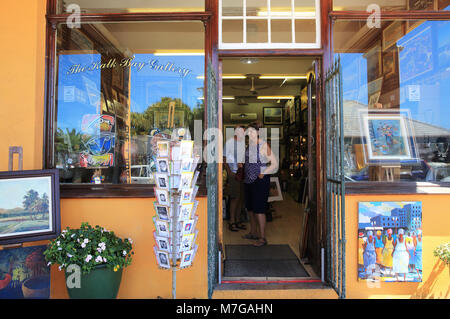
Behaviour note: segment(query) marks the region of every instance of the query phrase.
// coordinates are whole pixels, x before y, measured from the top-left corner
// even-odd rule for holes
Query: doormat
[[[226,259],[224,263],[224,276],[227,277],[310,277],[299,261],[296,255],[288,245],[270,245],[259,247],[255,247],[251,245],[225,245],[226,255]]]

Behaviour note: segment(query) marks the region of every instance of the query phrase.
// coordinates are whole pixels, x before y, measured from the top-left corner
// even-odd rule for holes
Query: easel
[[[399,175],[399,170],[401,166],[399,165],[390,165],[388,166],[375,167],[375,171],[378,181],[383,181],[394,182],[396,178],[395,177]]]
[[[9,147],[9,156],[8,167],[8,171],[13,171],[14,163],[14,154],[18,154],[18,162],[19,170],[23,170],[23,148],[20,146],[13,146]],[[2,249],[7,249],[18,248],[23,247],[23,243],[18,243],[16,244],[2,245]]]

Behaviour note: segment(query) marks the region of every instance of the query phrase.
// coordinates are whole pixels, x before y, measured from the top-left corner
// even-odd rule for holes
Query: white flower
[[[97,256],[95,260],[95,262],[100,263],[104,260],[103,259],[101,256]]]
[[[59,251],[63,249],[60,247],[59,246],[57,250],[59,250]]]
[[[67,256],[70,258],[74,257],[72,256],[74,255],[72,255],[68,253],[67,252]]]
[[[124,249],[123,251],[123,256],[126,256],[127,254],[127,253]]]
[[[62,269],[62,265],[58,267],[60,272]]]
[[[107,259],[105,258],[103,258],[103,262],[106,263],[107,261]]]
[[[128,240],[132,245],[133,243],[133,242],[131,238],[128,238]]]
[[[89,239],[85,238],[83,242],[86,244],[89,242]]]
[[[103,242],[102,242],[98,244],[99,247],[103,252],[106,248],[106,244]]]
[[[101,248],[97,248],[97,250],[100,254],[102,251],[102,249]]]
[[[56,242],[57,246],[60,246],[60,241],[58,241]]]
[[[51,264],[51,262],[49,262],[48,261],[47,266],[50,266]]]
[[[89,256],[88,254],[85,260],[86,264],[87,263],[93,258],[92,255],[89,254]]]
[[[87,245],[83,242],[81,245],[82,248],[85,248],[86,246]]]
[[[79,244],[80,241],[78,237],[77,241]]]
[[[76,235],[74,234],[72,234],[71,237],[72,238]],[[78,241],[79,243],[79,238]]]

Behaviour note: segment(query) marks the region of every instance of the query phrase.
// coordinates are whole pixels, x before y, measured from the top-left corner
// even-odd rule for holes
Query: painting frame
[[[399,200],[401,201],[358,201],[358,227],[357,236],[358,246],[357,263],[358,281],[384,282],[388,283],[407,282],[423,282],[423,267],[422,249],[416,251],[416,247],[423,242],[422,232],[423,228],[423,203],[419,201]],[[396,255],[395,250],[391,252],[394,244],[401,240],[405,243],[408,254],[403,251]],[[372,249],[365,249],[372,243]],[[398,239],[401,234],[404,239]]]
[[[263,107],[263,124],[266,125],[282,125],[283,123],[283,108],[281,107]],[[276,112],[273,115],[272,113]],[[266,113],[270,113],[270,114],[266,114]]]
[[[397,67],[396,60],[396,50],[389,50],[384,54],[383,55],[382,63],[383,69],[383,74],[385,77],[389,77],[395,74],[396,72]]]
[[[368,49],[366,53],[362,56],[366,59],[367,63],[367,76],[368,82],[371,82],[377,80],[382,74],[381,70],[382,64],[382,43],[378,40],[373,46]]]
[[[38,182],[37,179],[45,179],[49,190],[48,199],[48,229],[38,230],[29,230],[15,233],[13,232],[0,235],[0,245],[4,245],[17,244],[27,242],[53,239],[59,236],[61,232],[60,203],[59,169],[46,169],[44,170],[32,170],[18,171],[0,172],[0,182],[8,184],[13,182],[20,183],[23,181],[25,187],[27,183],[27,178],[29,183],[33,182]],[[19,227],[23,220],[23,218],[16,221],[9,221],[10,226],[8,228],[14,227]],[[1,192],[0,194],[0,206],[2,205]],[[8,219],[0,217],[0,224],[2,223],[2,219]],[[43,212],[41,216],[45,216]],[[14,222],[18,224],[15,226]]]
[[[417,154],[416,145],[412,128],[410,112],[406,110],[399,112],[381,109],[377,110],[373,109],[368,111],[361,111],[359,115],[361,128],[361,134],[365,147],[363,147],[365,162],[370,165],[397,165],[403,161],[418,161]],[[380,128],[382,133],[385,126],[392,126],[392,130],[385,134],[385,145],[380,136],[378,127],[384,123],[386,125]],[[388,143],[388,138],[392,143]]]
[[[382,34],[382,50],[383,52],[395,45],[398,40],[405,35],[405,24],[401,21],[395,21],[390,24],[390,25],[383,29]]]

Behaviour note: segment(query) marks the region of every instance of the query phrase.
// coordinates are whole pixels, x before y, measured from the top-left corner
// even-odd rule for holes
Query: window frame
[[[450,182],[398,182],[376,181],[353,182],[345,181],[345,195],[358,195],[362,194],[377,195],[394,195],[399,194],[406,195],[429,194],[450,194]],[[435,21],[450,20],[450,11],[387,11],[381,10],[380,15],[381,20],[426,20]],[[330,27],[330,39],[333,39],[335,22],[341,20],[353,20],[357,21],[366,20],[371,16],[372,12],[362,11],[329,11]],[[335,56],[333,45],[330,45],[330,60],[334,62]]]
[[[267,0],[268,10],[268,15],[263,17],[257,16],[246,16],[246,0],[242,0],[243,6],[243,14],[240,16],[222,16],[222,4],[223,0],[218,0],[219,20],[218,26],[219,46],[219,50],[256,49],[320,49],[322,46],[321,30],[322,26],[321,21],[321,6],[324,1],[319,0],[315,0],[315,14],[313,17],[305,15],[295,15],[294,0],[292,0],[292,8],[291,15],[288,17],[271,15],[271,0]],[[232,21],[234,20],[243,21],[243,42],[237,43],[222,43],[222,21]],[[268,41],[261,43],[247,43],[247,20],[263,20],[267,21],[267,29]],[[315,27],[315,43],[297,43],[295,40],[295,20],[314,20],[316,24]],[[271,20],[291,21],[291,29],[292,43],[272,43],[271,38]]]
[[[57,14],[57,0],[47,0],[46,31],[45,89],[43,137],[43,169],[55,168],[54,159],[54,136],[56,125],[56,111],[55,90],[57,81],[56,76],[56,38],[57,26],[66,22],[71,14]],[[215,9],[213,0],[205,0],[205,12],[137,13],[98,13],[92,14],[80,13],[80,23],[97,22],[140,22],[163,21],[202,21],[205,29],[204,37],[205,45],[205,75],[208,62],[213,60],[213,39],[212,35],[216,32],[214,26],[215,21],[213,13]],[[92,184],[60,183],[60,198],[116,198],[120,197],[131,198],[143,198],[154,197],[154,185],[142,184]],[[202,169],[199,183],[198,198],[207,196],[206,182],[204,176],[204,170]],[[207,77],[204,78],[205,96],[207,96]],[[205,118],[207,113],[208,106],[206,101],[205,106]],[[208,122],[204,121],[205,127]]]

